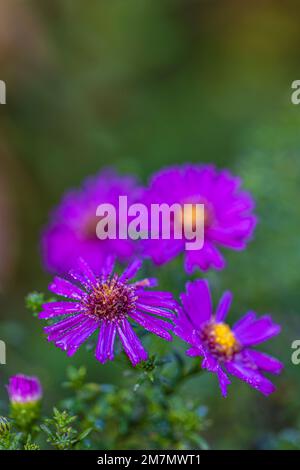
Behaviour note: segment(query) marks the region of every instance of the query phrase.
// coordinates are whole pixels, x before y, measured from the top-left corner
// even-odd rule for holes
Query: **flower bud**
[[[15,421],[16,425],[22,429],[25,429],[29,427],[38,419],[40,412],[40,404],[42,396],[42,388],[39,380],[35,377],[30,377],[20,374],[18,374],[10,378],[7,388],[11,406],[11,418]]]

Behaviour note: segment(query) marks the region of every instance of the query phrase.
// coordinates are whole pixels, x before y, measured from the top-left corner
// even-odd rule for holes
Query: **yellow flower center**
[[[235,336],[228,325],[223,323],[216,323],[212,328],[212,333],[214,337],[216,343],[222,350],[226,351],[230,350],[235,346],[236,342]]]
[[[237,340],[234,334],[228,325],[224,323],[218,323],[212,322],[205,327],[202,332],[202,338],[208,347],[211,353],[219,357],[222,356],[227,359],[232,357],[235,353],[239,351],[240,345]]]

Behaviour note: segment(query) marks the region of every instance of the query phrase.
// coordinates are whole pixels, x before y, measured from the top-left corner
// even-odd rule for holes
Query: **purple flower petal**
[[[72,313],[76,313],[80,312],[84,309],[83,308],[81,303],[75,302],[60,301],[58,302],[50,302],[42,305],[43,311],[39,313],[38,317],[41,319],[48,319],[64,315],[68,315]]]
[[[162,308],[156,307],[151,306],[153,305],[147,305],[139,303],[141,302],[136,302],[136,308],[143,311],[160,316],[165,318],[174,319],[175,315],[174,312],[168,311]]]
[[[136,366],[139,362],[147,359],[148,355],[146,351],[143,347],[142,344],[127,320],[123,320],[117,327],[117,330],[122,343],[124,349],[127,355],[134,366]]]
[[[130,280],[130,279],[134,278],[139,270],[141,269],[142,265],[142,260],[138,259],[135,259],[132,263],[128,265],[128,266],[120,277],[120,281]]]
[[[250,237],[256,225],[256,217],[246,217],[241,219],[236,222],[232,222],[232,225],[230,227],[226,227],[210,228],[207,232],[207,236],[212,239],[219,244],[232,249],[237,250],[241,250],[245,248],[248,240]]]
[[[85,318],[80,325],[75,327],[65,335],[55,340],[55,345],[63,350],[67,352],[68,356],[72,356],[78,350],[82,343],[86,341],[95,331],[99,326],[97,322],[93,319],[89,318]]]
[[[143,296],[145,298],[155,298],[163,300],[173,300],[173,298],[174,298],[172,293],[164,291],[146,291],[142,289],[137,289],[137,293],[139,296],[139,297]]]
[[[115,324],[111,322],[107,322],[103,321],[101,325],[98,341],[96,349],[95,354],[96,359],[102,363],[104,363],[108,360],[114,360],[114,345],[117,329]]]
[[[48,334],[49,334],[49,338],[56,334],[64,334],[64,333],[83,321],[85,317],[83,314],[76,314],[78,315],[73,315],[54,324],[44,327],[44,332]]]
[[[183,309],[179,308],[178,313],[178,315],[175,321],[175,324],[174,333],[184,341],[188,343],[197,347],[200,345],[200,340],[195,333],[195,329],[189,318],[186,314]]]
[[[227,395],[227,386],[231,383],[228,377],[225,373],[221,368],[222,367],[218,367],[217,372],[217,374],[221,391],[223,397],[226,397]]]
[[[75,322],[75,317],[73,323],[71,323],[71,318],[69,324],[67,324],[67,321],[63,326],[58,324],[52,325],[53,329],[46,331],[46,329],[43,330],[48,333],[48,341],[52,341],[56,344],[60,339],[67,339],[74,334],[84,328],[84,325],[87,323],[88,317],[84,316],[83,315],[80,319],[78,315]],[[61,326],[61,328],[58,327]],[[58,322],[61,323],[63,322]],[[58,328],[53,328],[56,327]]]
[[[216,373],[219,367],[217,359],[212,356],[208,351],[203,348],[204,354],[204,358],[202,362],[202,368],[206,369],[212,372]]]
[[[83,274],[76,269],[71,269],[68,273],[68,274],[72,279],[80,284],[84,287],[86,291],[90,292],[91,290],[91,286]]]
[[[265,353],[258,351],[250,349],[248,349],[244,352],[246,353],[246,357],[248,357],[255,363],[258,368],[270,373],[275,374],[279,374],[282,370],[284,366],[282,362],[281,362],[275,358]]]
[[[246,327],[235,329],[234,332],[236,336],[240,343],[244,346],[256,345],[263,342],[280,333],[281,327],[277,324],[273,323],[272,318],[268,315],[266,315],[253,322]]]
[[[186,356],[187,355],[191,357],[196,357],[204,355],[203,350],[200,346],[196,346],[196,347],[189,348],[186,352]]]
[[[163,338],[168,341],[172,341],[173,339],[172,335],[166,330],[172,330],[172,324],[160,319],[155,318],[138,312],[133,312],[135,313],[131,313],[130,317],[147,330]]]
[[[207,281],[203,280],[197,280],[192,282],[188,282],[186,286],[186,294],[181,294],[181,300],[184,308],[186,312],[188,312],[191,321],[195,328],[201,328],[203,323],[209,321],[212,315],[212,303],[209,288]]]
[[[237,377],[241,380],[246,382],[250,386],[267,396],[275,391],[275,386],[268,379],[263,376],[258,372],[252,369],[248,369],[239,364],[232,362],[227,362],[225,366],[228,372],[233,375]]]
[[[49,285],[49,290],[57,295],[65,297],[76,300],[82,300],[85,294],[81,289],[74,285],[70,282],[64,279],[57,277],[55,277],[53,282]]]
[[[107,276],[111,274],[113,272],[116,260],[116,256],[114,255],[109,255],[111,256],[107,256],[104,263],[102,267],[102,274],[103,276]]]
[[[155,307],[159,307],[171,310],[176,310],[178,306],[178,302],[171,296],[169,298],[165,298],[157,293],[156,291],[150,292],[145,292],[145,291],[140,294],[137,293],[138,297],[138,301],[140,304],[147,305]],[[151,294],[149,295],[144,295],[146,294]]]
[[[78,267],[81,272],[83,275],[86,282],[91,289],[97,282],[97,278],[95,274],[86,261],[81,257],[78,260]]]
[[[256,320],[256,316],[255,312],[250,311],[243,316],[234,324],[232,328],[234,332],[234,333],[239,334],[239,332],[241,332],[247,329],[248,326]]]
[[[168,262],[178,255],[183,251],[184,247],[184,240],[177,240],[172,237],[168,240],[162,239],[162,235],[158,229],[153,231],[159,233],[159,239],[153,239],[149,238],[145,243],[145,246],[147,246],[146,252],[143,254],[147,257],[150,257],[155,265],[159,266]]]
[[[221,298],[218,305],[216,312],[216,322],[223,322],[225,319],[230,308],[232,301],[232,294],[230,291],[226,291]]]
[[[206,238],[204,244],[201,250],[187,251],[185,253],[185,269],[188,274],[192,274],[198,266],[202,271],[206,271],[212,268],[219,270],[224,269],[225,265],[225,261],[219,250]]]

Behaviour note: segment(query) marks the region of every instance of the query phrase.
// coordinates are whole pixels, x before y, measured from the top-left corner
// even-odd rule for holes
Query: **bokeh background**
[[[300,108],[291,103],[291,82],[300,78],[300,2],[285,1],[139,0],[93,0],[89,2],[66,0],[0,0],[0,78],[7,83],[7,104],[0,107],[0,337],[7,342],[7,366],[0,366],[0,409],[7,400],[4,385],[10,375],[20,372],[39,375],[47,391],[46,408],[64,395],[59,386],[64,377],[67,364],[87,364],[89,378],[105,382],[122,380],[121,369],[114,365],[100,366],[84,348],[71,360],[44,340],[40,323],[25,310],[24,297],[28,291],[45,290],[50,277],[42,270],[39,249],[39,237],[50,211],[67,188],[79,185],[83,179],[108,165],[113,165],[122,173],[134,173],[144,184],[152,172],[168,164],[191,162],[213,162],[219,167],[227,167],[244,178],[245,187],[255,195],[260,222],[253,241],[244,253],[227,252],[228,267],[223,273],[208,273],[216,299],[224,289],[232,289],[235,295],[231,320],[251,308],[260,313],[271,313],[283,326],[283,333],[265,348],[285,362],[285,369],[281,377],[275,379],[279,391],[267,399],[237,380],[230,386],[228,399],[221,398],[215,378],[206,373],[187,381],[180,392],[188,401],[189,396],[201,397],[211,423],[204,436],[214,449],[294,448],[300,446],[300,367],[291,363],[291,342],[300,338]],[[161,269],[160,276],[166,285],[171,288],[176,276],[183,277],[178,264]]]

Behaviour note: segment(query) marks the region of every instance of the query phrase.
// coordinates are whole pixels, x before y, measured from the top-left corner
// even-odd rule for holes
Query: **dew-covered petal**
[[[155,334],[156,335],[161,337],[168,341],[170,341],[173,339],[171,335],[168,330],[172,330],[173,328],[172,324],[163,320],[156,318],[152,317],[149,315],[138,312],[130,313],[130,317],[140,325],[147,330]]]
[[[43,311],[40,312],[38,316],[41,319],[48,319],[64,315],[69,315],[73,313],[77,313],[81,312],[83,308],[81,303],[75,302],[61,301],[56,302],[50,302],[42,305]]]
[[[275,358],[265,353],[260,352],[255,350],[247,349],[245,352],[247,357],[248,357],[255,363],[258,368],[270,373],[275,374],[279,374],[282,370],[284,366],[282,362],[281,362]]]
[[[101,325],[98,341],[96,349],[95,354],[96,359],[102,363],[104,363],[108,360],[114,360],[114,345],[116,334],[117,329],[115,324],[111,322],[107,322],[103,321]]]
[[[147,298],[151,298],[153,297],[158,298],[162,300],[173,300],[174,298],[172,293],[167,291],[146,291],[138,289],[136,291],[138,296],[141,297]]]
[[[91,289],[97,282],[97,278],[95,274],[89,265],[84,259],[80,257],[77,263],[78,264],[78,268],[82,274],[86,282],[89,286]]]
[[[82,323],[74,328],[65,335],[55,340],[55,345],[61,349],[67,352],[67,355],[70,356],[74,355],[79,348],[95,331],[99,326],[98,322],[93,319],[89,318],[85,318]]]
[[[68,274],[72,279],[80,284],[88,291],[92,290],[91,289],[91,286],[83,274],[76,269],[72,269],[70,270],[69,270]]]
[[[81,289],[70,282],[64,279],[57,277],[55,277],[53,281],[49,286],[49,290],[57,295],[65,297],[76,300],[80,300],[84,297],[85,293]]]
[[[241,380],[246,382],[250,386],[267,396],[275,391],[275,387],[273,383],[258,372],[252,369],[249,369],[238,363],[233,362],[226,362],[225,366],[227,371],[231,374],[237,377]]]
[[[178,303],[172,296],[168,297],[167,296],[165,297],[161,295],[155,291],[150,291],[146,292],[144,291],[140,294],[137,293],[138,299],[138,301],[140,304],[169,309],[169,310],[173,310],[177,309],[178,305]],[[149,295],[144,295],[147,294]]]
[[[126,319],[125,319],[117,325],[117,330],[124,349],[130,360],[135,367],[139,362],[147,359],[148,355],[141,342]]]
[[[61,339],[67,343],[70,338],[75,335],[79,332],[84,330],[85,329],[85,325],[89,323],[90,319],[86,316],[82,316],[82,318],[77,323],[65,328],[64,330],[59,330],[55,331],[50,334],[49,333],[48,340],[50,341],[54,341],[56,345],[58,344]]]
[[[139,303],[141,302],[136,302],[136,306],[137,310],[142,310],[142,311],[150,313],[156,315],[166,318],[170,319],[174,319],[175,317],[175,313],[167,310],[163,308],[155,307],[151,306],[153,305],[147,305]]]
[[[70,329],[81,322],[85,318],[83,314],[76,314],[78,315],[73,315],[66,318],[57,322],[54,324],[44,327],[44,332],[48,334],[49,334],[49,339],[53,335],[59,334],[63,334]]]

